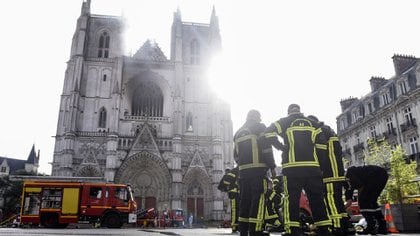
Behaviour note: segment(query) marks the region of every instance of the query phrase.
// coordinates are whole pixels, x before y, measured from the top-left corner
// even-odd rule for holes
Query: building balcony
[[[407,121],[404,123],[400,125],[401,130],[402,132],[406,132],[413,129],[417,129],[416,119],[412,119],[408,121]]]

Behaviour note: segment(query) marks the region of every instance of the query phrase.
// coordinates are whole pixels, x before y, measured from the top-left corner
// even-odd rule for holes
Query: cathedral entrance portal
[[[206,208],[206,197],[210,195],[211,190],[209,181],[208,176],[204,169],[200,168],[193,168],[188,171],[185,178],[184,177],[186,204],[186,213],[188,216],[192,214],[194,217],[194,222],[199,222],[204,219],[208,218],[208,214],[210,213],[211,209]]]
[[[142,151],[131,156],[125,159],[116,173],[115,180],[116,183],[125,183],[131,184],[134,194],[135,199],[138,204],[138,208],[148,209],[149,208],[154,208],[157,210],[163,210],[166,206],[170,205],[169,196],[170,194],[171,180],[169,171],[166,165],[160,157],[152,153],[146,151]]]

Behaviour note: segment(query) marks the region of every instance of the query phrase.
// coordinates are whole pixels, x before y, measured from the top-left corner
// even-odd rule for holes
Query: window
[[[128,201],[128,192],[126,188],[121,187],[117,187],[115,191],[115,198],[116,198],[120,199],[124,201]]]
[[[106,126],[106,119],[107,113],[106,115],[106,110],[103,106],[100,110],[99,115],[99,123],[98,127],[101,128],[105,128]]]
[[[386,118],[386,122],[388,134],[394,134],[394,129],[392,119],[393,118],[390,117]]]
[[[344,130],[346,128],[345,123],[345,119],[342,119],[340,125],[341,123],[341,130]]]
[[[407,88],[406,81],[403,81],[399,83],[399,86],[401,94],[406,94],[407,92]]]
[[[187,131],[188,131],[192,132],[193,130],[193,116],[191,112],[188,112],[186,119],[186,127]]]
[[[415,137],[411,137],[409,140],[410,144],[410,148],[411,154],[416,154],[418,151],[417,137],[413,136]]]
[[[373,107],[371,102],[370,101],[367,105],[367,109],[369,113],[369,114],[373,112]]]
[[[405,121],[407,124],[411,124],[411,123],[413,119],[411,111],[411,109],[412,108],[408,107],[404,109],[404,115]]]
[[[109,57],[109,53],[110,37],[108,33],[107,32],[103,32],[100,37],[99,39],[98,56],[100,58],[107,58]]]
[[[132,116],[142,116],[163,117],[163,94],[160,88],[155,84],[151,82],[141,82],[134,92],[132,104]]]
[[[0,172],[5,173],[6,171],[6,166],[2,166],[0,170]]]
[[[383,93],[382,96],[383,101],[383,105],[385,105],[389,104],[390,100],[389,99],[389,93],[387,92],[385,93]]]
[[[371,126],[370,128],[370,132],[371,138],[376,139],[377,135],[376,134],[376,127],[375,126]]]
[[[89,193],[90,198],[95,198],[99,199],[102,198],[102,188],[100,187],[91,187]]]
[[[105,73],[103,76],[103,81],[105,82],[107,78],[107,75]]]
[[[197,40],[193,40],[190,45],[191,55],[191,64],[200,64],[200,46]]]

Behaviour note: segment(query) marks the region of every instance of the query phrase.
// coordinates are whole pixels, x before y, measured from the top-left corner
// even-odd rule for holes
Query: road
[[[9,235],[78,235],[128,235],[126,236],[135,235],[153,236],[162,235],[188,236],[215,235],[239,235],[238,233],[232,234],[230,229],[222,228],[194,228],[190,229],[186,228],[168,228],[164,229],[154,228],[147,229],[135,228],[109,229],[105,228],[70,228],[72,227],[64,229],[56,229],[34,228],[0,228],[0,235],[4,236]],[[416,234],[387,234],[390,235],[408,235],[412,236],[416,235],[420,236],[420,232]],[[271,235],[282,235],[276,232],[277,233],[271,233]]]

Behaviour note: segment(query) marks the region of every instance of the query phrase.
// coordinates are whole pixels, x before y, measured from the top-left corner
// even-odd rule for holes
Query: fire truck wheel
[[[104,218],[103,222],[104,222],[106,227],[111,228],[121,228],[122,224],[120,217],[117,213],[107,213]]]
[[[41,223],[44,227],[49,228],[55,228],[59,226],[58,219],[58,215],[56,214],[46,214],[41,217]]]

